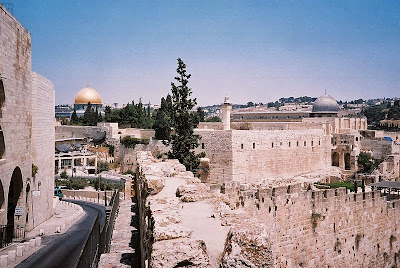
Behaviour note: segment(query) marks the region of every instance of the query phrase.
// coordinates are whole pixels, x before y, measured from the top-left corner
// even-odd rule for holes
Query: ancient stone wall
[[[360,143],[360,149],[363,151],[371,152],[373,157],[377,159],[381,159],[392,153],[396,152],[397,149],[398,151],[398,146],[389,141],[383,141],[385,140],[380,141],[368,139],[362,139]]]
[[[54,121],[54,111],[55,95],[53,83],[37,73],[32,73],[32,81],[33,91],[32,104],[32,158],[33,164],[37,166],[38,170],[37,174],[33,177],[29,183],[30,190],[29,194],[31,199],[31,205],[28,209],[30,213],[27,227],[36,226],[51,217],[53,213],[52,198],[54,194],[54,172],[55,168],[54,153],[55,134]]]
[[[299,131],[291,131],[287,130],[271,131],[236,130],[228,131],[210,131],[197,129],[196,134],[201,135],[200,144],[196,152],[203,151],[210,160],[210,182],[221,183],[228,181],[235,180],[243,182],[253,182],[265,179],[277,178],[293,176],[315,171],[330,166],[330,154],[331,146],[329,136],[324,135],[323,129],[315,129]]]
[[[61,126],[56,126],[55,129],[55,138],[56,140],[60,139],[79,138],[93,137],[98,132],[102,131],[102,127],[96,126],[69,126],[63,125]]]
[[[5,153],[1,156],[0,163],[0,177],[1,181],[0,194],[0,224],[7,224],[7,211],[12,210],[15,205],[14,201],[8,204],[9,187],[13,173],[18,186],[15,190],[21,186],[23,188],[15,194],[20,196],[16,201],[16,205],[24,208],[23,216],[15,217],[14,224],[25,225],[25,194],[26,180],[32,177],[32,158],[31,154],[32,148],[32,85],[31,62],[31,37],[29,32],[0,4],[0,91],[1,98],[0,113],[0,126],[4,141]]]
[[[136,170],[137,166],[136,156],[137,152],[142,151],[151,151],[152,155],[156,157],[160,155],[169,151],[169,147],[164,145],[162,141],[156,140],[150,140],[148,144],[138,144],[133,148],[127,148],[122,144],[118,144],[119,150],[118,161],[121,165],[120,168],[121,172],[125,172],[129,170],[134,171]]]
[[[249,213],[252,224],[258,222],[263,225],[271,244],[274,266],[279,267],[340,267],[388,267],[393,267],[399,260],[400,243],[399,245],[400,232],[398,228],[400,211],[400,200],[387,202],[385,197],[381,197],[379,192],[354,193],[346,194],[346,188],[315,191],[309,191],[301,190],[300,185],[291,185],[286,187],[272,188],[252,187],[234,182],[224,184],[223,190],[229,197],[231,207],[244,210]],[[246,225],[246,219],[242,219],[242,223]]]

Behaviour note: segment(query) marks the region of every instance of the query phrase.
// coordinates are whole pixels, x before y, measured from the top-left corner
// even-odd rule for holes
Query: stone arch
[[[0,125],[0,159],[6,158],[5,157],[5,144],[3,131]]]
[[[345,153],[344,158],[345,166],[345,170],[350,170],[351,168],[350,153]]]
[[[22,175],[21,171],[19,167],[16,167],[13,172],[10,183],[8,197],[7,218],[7,225],[14,225],[14,220],[15,222],[14,216],[16,207],[18,203],[18,201],[21,195],[23,186]]]
[[[332,155],[332,166],[340,167],[339,166],[339,154],[337,152],[333,152]]]

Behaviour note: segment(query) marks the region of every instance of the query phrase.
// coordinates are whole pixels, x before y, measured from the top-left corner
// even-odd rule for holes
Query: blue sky
[[[43,0],[7,0],[14,5],[14,15],[32,33],[32,56],[33,70],[54,81],[56,93],[56,103],[72,103],[76,93],[88,84],[101,94],[105,103],[136,101],[142,96],[143,102],[159,103],[160,98],[170,92],[170,82],[174,79],[178,56],[183,59],[192,75],[190,84],[200,105],[220,103],[227,93],[234,103],[274,101],[281,97],[309,95],[316,97],[323,94],[325,90],[336,99],[349,100],[359,98],[390,97],[400,97],[400,1],[355,1],[343,0],[307,1],[195,0],[168,1],[164,0],[131,1],[73,0],[65,1]]]

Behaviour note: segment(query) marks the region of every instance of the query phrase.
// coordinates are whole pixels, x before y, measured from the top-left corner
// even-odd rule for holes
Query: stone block
[[[16,259],[16,250],[11,250],[9,251],[8,252],[8,261],[10,262],[14,262]]]
[[[29,241],[30,247],[32,249],[36,246],[35,239],[32,239]]]
[[[41,237],[36,237],[35,240],[35,245],[37,246],[41,246]]]
[[[19,257],[23,256],[24,248],[24,246],[22,245],[18,246],[17,247],[16,252],[16,256]]]
[[[0,267],[5,268],[8,266],[8,255],[4,255],[0,256]]]

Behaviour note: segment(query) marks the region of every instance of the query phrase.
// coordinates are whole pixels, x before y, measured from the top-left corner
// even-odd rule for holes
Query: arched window
[[[0,159],[6,158],[5,157],[5,147],[4,136],[3,131],[0,125]]]
[[[4,117],[3,116],[3,110],[6,100],[6,95],[4,91],[3,79],[2,81],[1,77],[1,73],[0,75],[0,118]]]
[[[350,153],[346,153],[344,156],[345,164],[345,170],[350,170],[351,168]]]
[[[335,151],[332,155],[332,166],[340,167],[339,166],[339,154],[336,152]]]
[[[1,116],[1,111],[4,107],[5,103],[5,92],[4,88],[3,81],[1,78],[1,73],[0,75],[0,118],[2,115]]]

